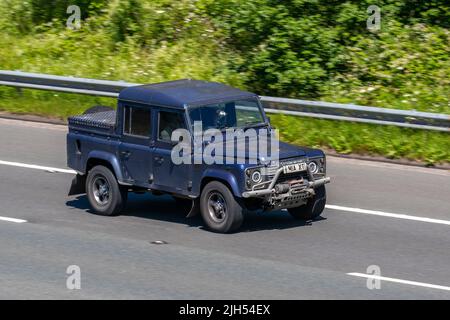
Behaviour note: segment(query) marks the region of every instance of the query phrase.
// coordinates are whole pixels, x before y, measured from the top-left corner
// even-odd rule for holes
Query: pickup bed
[[[71,129],[78,130],[93,130],[107,134],[111,134],[115,132],[116,120],[117,114],[116,110],[111,110],[105,111],[101,111],[91,112],[76,116],[69,117],[68,121]],[[102,109],[106,109],[108,107],[102,107]],[[98,108],[97,106],[93,108]]]
[[[170,82],[126,88],[120,93],[116,110],[107,107],[97,106],[88,110],[82,115],[70,117],[67,139],[67,165],[77,171],[77,176],[73,180],[69,195],[86,193],[92,209],[98,214],[113,215],[120,213],[125,207],[129,192],[172,195],[189,217],[200,212],[207,227],[214,232],[231,232],[239,228],[247,211],[265,211],[287,209],[296,219],[313,219],[320,215],[324,208],[326,200],[325,184],[329,182],[326,173],[325,155],[321,150],[295,146],[273,140],[275,130],[271,126],[257,95],[218,83],[192,80],[180,80]],[[275,145],[270,154],[263,152],[260,146],[252,153],[246,149],[254,141],[262,141],[270,136],[270,146]],[[221,144],[227,140],[230,132],[234,134],[230,148]],[[220,150],[226,151],[222,159]]]

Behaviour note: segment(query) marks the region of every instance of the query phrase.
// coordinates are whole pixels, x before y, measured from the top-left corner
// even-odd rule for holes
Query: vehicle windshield
[[[245,100],[236,100],[228,102],[220,103],[197,107],[193,107],[189,110],[189,114],[192,125],[197,121],[202,123],[203,130],[214,129],[243,128],[256,126],[265,124],[265,121],[257,100],[249,99]]]

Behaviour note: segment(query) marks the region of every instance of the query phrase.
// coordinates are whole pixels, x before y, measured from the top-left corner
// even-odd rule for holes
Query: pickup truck
[[[245,212],[252,211],[264,212],[285,209],[296,219],[313,219],[319,216],[324,209],[326,200],[325,184],[331,181],[326,175],[326,159],[322,150],[300,147],[281,142],[277,146],[277,157],[260,156],[257,152],[254,162],[248,161],[248,153],[244,153],[244,159],[238,159],[237,154],[232,153],[235,161],[211,163],[190,161],[179,163],[173,162],[173,150],[180,139],[172,140],[176,129],[183,129],[192,134],[190,139],[195,140],[194,123],[200,122],[204,130],[213,129],[221,133],[231,129],[239,129],[246,133],[249,129],[264,128],[270,132],[274,131],[264,111],[258,95],[218,83],[187,79],[154,84],[129,87],[120,92],[116,109],[99,106],[88,109],[84,114],[68,118],[69,128],[67,136],[67,165],[77,172],[68,195],[86,194],[93,212],[103,215],[118,215],[125,207],[129,192],[141,193],[150,192],[156,195],[171,194],[190,217],[200,213],[207,228],[213,232],[228,233],[237,230],[242,224]],[[194,157],[195,143],[189,144],[188,157]],[[245,138],[232,143],[237,149],[246,143]],[[201,144],[201,149],[207,148],[210,142]]]

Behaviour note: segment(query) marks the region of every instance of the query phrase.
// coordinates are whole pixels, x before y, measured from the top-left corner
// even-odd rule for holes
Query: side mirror
[[[271,118],[269,117],[267,117],[268,123],[271,124]]]

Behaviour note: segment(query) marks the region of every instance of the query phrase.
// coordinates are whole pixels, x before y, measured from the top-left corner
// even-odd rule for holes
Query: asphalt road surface
[[[205,230],[199,217],[186,219],[169,196],[131,195],[126,213],[117,217],[103,217],[91,214],[85,197],[68,197],[67,193],[73,174],[60,169],[66,169],[65,127],[0,119],[0,299],[53,299],[95,299],[99,298],[138,299],[450,299],[450,173],[446,171],[328,157],[328,171],[333,181],[328,186],[328,206],[320,219],[311,222],[294,220],[284,211],[248,216],[240,233],[225,235],[212,233]],[[80,289],[70,290],[67,286],[67,267],[77,265],[81,270]],[[157,240],[166,244],[154,244]]]

